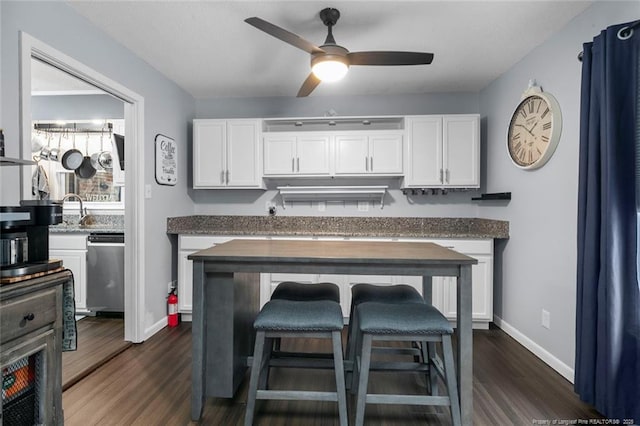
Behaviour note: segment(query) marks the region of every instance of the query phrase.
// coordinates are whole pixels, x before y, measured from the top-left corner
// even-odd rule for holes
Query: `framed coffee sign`
[[[157,134],[155,138],[155,177],[158,184],[165,185],[175,185],[177,182],[177,145],[174,140],[161,134]]]

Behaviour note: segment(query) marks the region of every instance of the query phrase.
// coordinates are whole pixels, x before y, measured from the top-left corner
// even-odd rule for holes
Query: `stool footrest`
[[[429,371],[429,366],[425,364],[412,362],[388,361],[380,361],[376,362],[371,362],[369,370],[372,371],[389,371],[412,372],[424,372]]]
[[[366,397],[366,403],[379,404],[421,405],[427,405],[450,406],[449,398],[446,396],[434,396],[412,395],[381,394],[368,394]]]
[[[334,363],[333,359],[307,358],[288,357],[286,358],[278,358],[274,359],[272,358],[269,362],[269,367],[294,368],[305,368],[328,369],[334,369]]]
[[[307,352],[297,352],[277,351],[273,351],[271,355],[272,359],[275,358],[316,358],[329,359],[333,359],[333,353]]]
[[[397,348],[391,347],[377,346],[372,348],[372,353],[380,353],[396,355],[417,355],[417,356],[421,355],[420,349],[416,348]]]
[[[257,392],[256,399],[263,400],[261,399],[280,400],[306,400],[323,401],[338,402],[337,392],[306,391],[282,390],[258,390]]]

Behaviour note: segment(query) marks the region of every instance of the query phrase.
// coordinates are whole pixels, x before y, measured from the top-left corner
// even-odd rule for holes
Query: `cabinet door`
[[[336,174],[364,174],[369,172],[370,162],[368,152],[368,136],[359,134],[357,135],[335,135],[335,169]]]
[[[179,236],[178,261],[178,312],[186,314],[192,314],[193,292],[193,262],[187,258],[191,254],[203,249],[209,248],[234,238],[232,237],[187,236]]]
[[[207,188],[224,187],[226,184],[226,151],[227,129],[225,120],[194,120],[193,135],[193,184],[194,188]]]
[[[402,174],[403,170],[402,141],[402,134],[382,134],[369,136],[369,172],[377,174]]]
[[[478,264],[472,266],[472,281],[473,285],[472,298],[472,317],[474,321],[485,321],[489,322],[493,320],[493,273],[492,256],[482,255],[470,255],[478,260]],[[457,310],[456,302],[457,298],[456,278],[445,278],[447,284],[443,287],[444,315],[450,318],[455,318]]]
[[[76,309],[78,311],[86,311],[86,291],[87,287],[86,276],[86,250],[73,250],[51,249],[49,253],[50,258],[57,259],[62,259],[64,267],[72,271],[74,279],[74,294]]]
[[[261,187],[261,167],[259,143],[259,121],[255,120],[227,120],[227,145],[226,149],[227,165],[225,180],[228,187]]]
[[[298,174],[311,175],[328,175],[330,171],[329,165],[330,139],[328,136],[316,135],[299,135],[297,139],[296,152],[296,171]]]
[[[297,139],[295,135],[291,134],[279,135],[272,134],[264,136],[263,140],[264,158],[264,175],[290,175],[295,174],[295,169],[296,143]]]
[[[192,310],[193,294],[193,262],[186,257],[198,250],[180,250],[178,262],[179,262],[180,268],[178,280],[178,312],[191,314]]]
[[[442,163],[442,118],[439,116],[426,116],[422,117],[409,117],[406,121],[408,139],[407,142],[407,165],[405,186],[440,186],[442,183],[441,178],[443,166]]]
[[[445,167],[444,180],[444,184],[448,186],[459,187],[479,187],[480,148],[479,139],[479,116],[475,115],[464,115],[460,116],[443,116],[443,159]]]

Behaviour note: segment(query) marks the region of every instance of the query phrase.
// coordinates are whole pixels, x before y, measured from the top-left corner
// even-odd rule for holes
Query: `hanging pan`
[[[82,152],[76,149],[75,142],[75,134],[72,134],[73,148],[65,151],[61,158],[61,163],[64,168],[68,170],[75,170],[79,168],[83,161],[83,157]]]
[[[92,178],[95,174],[96,170],[91,163],[91,157],[88,155],[84,155],[82,162],[79,167],[75,169],[75,173],[78,178],[84,179],[88,179]],[[86,150],[88,154],[88,140],[89,136],[87,133],[87,137]]]

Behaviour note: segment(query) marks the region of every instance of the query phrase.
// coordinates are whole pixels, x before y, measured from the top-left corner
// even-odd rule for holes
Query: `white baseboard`
[[[156,333],[168,325],[168,321],[167,316],[163,317],[158,321],[154,324],[144,330],[144,339],[142,340],[146,340]]]
[[[509,335],[561,375],[571,383],[574,383],[574,369],[561,361],[535,342],[499,317],[494,316],[494,323],[502,330]]]

